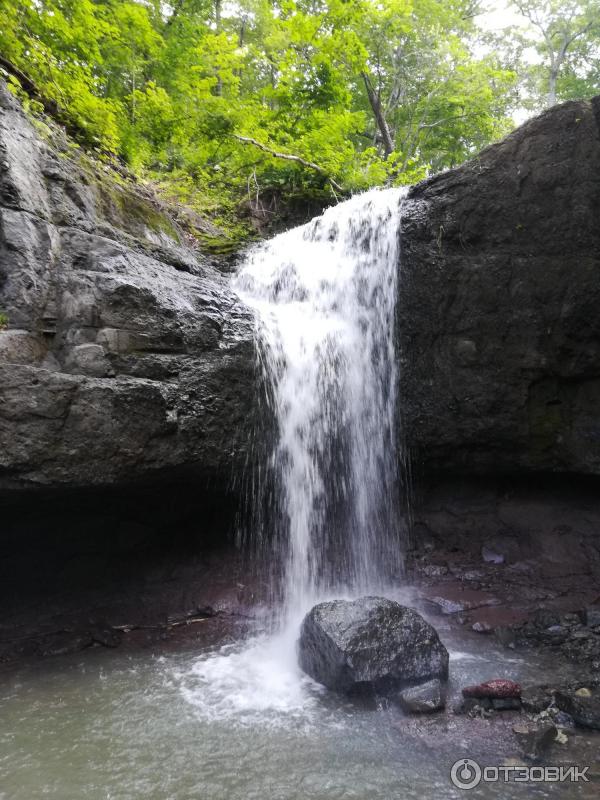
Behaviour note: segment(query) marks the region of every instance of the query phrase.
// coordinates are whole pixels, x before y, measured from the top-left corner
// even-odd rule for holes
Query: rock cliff
[[[39,486],[90,486],[130,481],[163,471],[224,485],[241,472],[248,457],[256,395],[252,319],[228,287],[228,279],[194,249],[189,239],[149,192],[122,181],[65,145],[59,148],[38,132],[5,88],[0,89],[0,310],[4,324],[0,337],[0,490]]]
[[[545,472],[600,474],[600,101],[569,102],[530,121],[462,167],[436,176],[411,189],[403,220],[399,323],[403,356],[401,412],[404,420],[403,433],[415,467],[426,474]]]

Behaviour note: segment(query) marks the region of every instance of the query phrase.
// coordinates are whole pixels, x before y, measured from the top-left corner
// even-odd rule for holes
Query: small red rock
[[[517,683],[513,681],[505,679],[495,679],[476,685],[467,687],[462,690],[463,697],[480,698],[496,698],[500,699],[513,698],[520,698],[521,694],[521,686]]]

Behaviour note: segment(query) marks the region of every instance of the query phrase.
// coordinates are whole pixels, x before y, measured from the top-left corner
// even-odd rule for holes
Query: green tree
[[[11,0],[0,0],[0,52],[19,69],[32,79],[43,95],[73,120],[78,127],[86,132],[90,142],[111,149],[116,149],[119,138],[117,119],[118,105],[101,96],[98,78],[102,64],[101,41],[119,34],[105,20],[100,12],[102,8],[89,0],[21,0],[15,3]]]
[[[172,195],[221,221],[237,224],[240,206],[266,207],[297,196],[322,199],[377,185],[413,182],[433,171],[454,165],[509,130],[517,75],[491,47],[483,56],[475,20],[478,0],[232,0],[172,0],[169,4],[153,0],[0,0],[0,47],[5,70],[33,82],[41,95],[57,107],[60,119],[72,122],[88,142],[117,155],[141,176],[158,182]],[[584,48],[593,27],[571,41],[558,78],[558,94],[584,92],[582,77],[591,76],[592,50]]]
[[[534,35],[529,37],[529,43],[538,53],[542,60],[542,68],[532,66],[528,68],[535,94],[539,97],[544,97],[544,104],[548,107],[554,105],[560,99],[568,99],[594,92],[600,88],[597,81],[600,52],[600,0],[513,0],[513,5],[527,20]]]

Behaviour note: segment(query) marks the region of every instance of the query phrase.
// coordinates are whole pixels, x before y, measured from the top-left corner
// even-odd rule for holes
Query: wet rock
[[[512,727],[524,757],[530,760],[537,760],[547,751],[556,738],[557,733],[557,729],[555,725],[549,722],[545,722],[534,724],[520,724]]]
[[[90,633],[93,642],[109,648],[117,648],[121,643],[123,635],[121,631],[115,629],[107,625],[98,625],[91,628]]]
[[[551,644],[560,644],[565,642],[569,635],[569,629],[562,625],[553,625],[538,633],[538,637],[541,642]]]
[[[494,629],[490,623],[482,621],[476,621],[472,626],[472,631],[479,633],[489,634],[494,632]]]
[[[553,689],[545,685],[531,686],[522,688],[521,697],[521,701],[523,709],[534,714],[538,714],[549,708],[553,702]]]
[[[551,716],[555,724],[560,728],[568,728],[570,729],[575,727],[575,722],[572,717],[564,712],[557,709],[550,709]]]
[[[429,577],[440,577],[448,574],[448,567],[445,565],[430,564],[425,566],[422,570],[423,574]]]
[[[505,679],[495,679],[479,684],[463,688],[462,693],[463,697],[478,698],[503,699],[510,698],[519,699],[521,696],[521,686],[517,683],[513,681]]]
[[[493,631],[498,641],[505,647],[511,649],[515,649],[517,642],[517,634],[513,626],[499,626]]]
[[[529,765],[521,759],[513,757],[508,757],[503,760],[503,766],[512,767],[517,767],[519,768],[526,767]]]
[[[446,703],[445,692],[445,688],[439,679],[434,679],[418,686],[408,688],[398,693],[397,700],[402,709],[408,713],[429,713],[443,709]]]
[[[556,734],[555,741],[559,744],[563,745],[568,743],[568,738],[564,731],[560,729],[558,729]]]
[[[585,609],[585,624],[590,627],[600,627],[600,606],[591,606]]]
[[[505,556],[490,547],[484,546],[482,549],[482,557],[485,562],[496,564],[503,564],[505,560]]]
[[[462,576],[463,580],[471,582],[475,582],[483,580],[486,576],[485,572],[481,570],[473,569],[463,571]]]
[[[436,678],[446,680],[448,673],[448,653],[434,628],[415,611],[385,598],[365,597],[353,601],[337,600],[316,605],[306,616],[302,624],[298,646],[299,663],[303,670],[315,680],[333,690],[349,693],[378,693],[391,696],[400,689]]]
[[[575,722],[578,726],[600,730],[600,692],[597,688],[593,692],[585,687],[586,691],[582,693],[580,688],[576,690],[566,688],[562,688],[556,691],[555,696],[555,702],[559,710],[569,715]]]
[[[38,649],[39,654],[43,656],[55,656],[78,652],[92,645],[93,643],[93,636],[88,632],[78,632],[62,631],[51,635],[46,636],[40,643]]]
[[[560,617],[559,613],[551,609],[538,609],[532,619],[532,625],[541,630],[547,630],[559,625],[560,625]]]
[[[580,663],[591,662],[592,668],[597,670],[600,666],[600,634],[594,629],[585,628],[585,629],[572,631],[560,646],[561,653],[570,660]]]
[[[477,699],[473,698],[465,698],[464,705],[465,713],[471,718],[490,718],[493,714],[493,710],[492,701],[488,698],[481,698]]]
[[[554,609],[540,609],[527,621],[510,625],[505,628],[497,628],[495,632],[497,637],[506,647],[547,647],[568,659],[582,664],[588,662],[592,669],[600,668],[600,629],[583,625],[584,613],[567,612],[561,615]]]
[[[502,698],[480,697],[465,697],[455,705],[453,710],[455,714],[466,714],[472,717],[482,716],[482,712],[503,711],[517,711],[521,709],[521,704],[519,698]]]
[[[487,592],[471,588],[465,588],[460,582],[453,582],[427,587],[422,590],[422,596],[425,601],[435,607],[444,615],[449,615],[489,606],[498,606],[501,601],[496,597]]]
[[[493,709],[498,711],[513,710],[519,710],[521,707],[521,702],[519,698],[493,698],[491,699]]]

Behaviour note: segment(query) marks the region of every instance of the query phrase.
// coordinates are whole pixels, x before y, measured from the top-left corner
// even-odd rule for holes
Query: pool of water
[[[25,665],[3,672],[0,693],[0,799],[5,800],[143,800],[420,800],[461,797],[598,797],[598,736],[582,733],[570,735],[568,745],[555,745],[547,762],[591,764],[591,784],[484,784],[468,792],[454,788],[448,774],[456,759],[470,757],[483,764],[498,765],[519,754],[505,714],[493,721],[471,720],[448,713],[428,718],[406,718],[393,708],[360,708],[322,689],[300,673],[294,662],[294,631],[275,637],[259,636],[248,641],[202,652],[159,655],[98,649],[81,654]],[[497,676],[539,682],[556,676],[553,661],[517,655],[494,646],[488,638],[447,629],[436,620],[440,633],[451,652],[451,696],[467,683]]]

